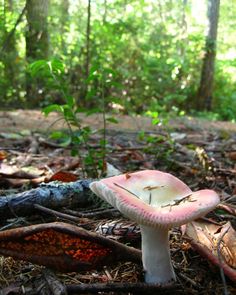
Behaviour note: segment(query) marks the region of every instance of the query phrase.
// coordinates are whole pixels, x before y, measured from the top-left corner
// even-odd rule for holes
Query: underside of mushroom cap
[[[202,190],[194,192],[184,183],[177,178],[170,174],[155,170],[143,170],[145,171],[134,172],[108,178],[93,182],[90,185],[91,190],[96,194],[116,208],[126,216],[140,224],[155,227],[164,227],[168,228],[177,225],[181,225],[204,215],[213,209],[219,202],[219,196],[213,190]]]

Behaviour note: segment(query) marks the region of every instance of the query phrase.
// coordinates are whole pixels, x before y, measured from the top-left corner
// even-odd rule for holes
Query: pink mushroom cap
[[[187,185],[177,178],[170,174],[155,170],[145,170],[137,172],[124,174],[108,178],[93,182],[90,185],[91,190],[96,194],[116,208],[123,214],[133,220],[142,225],[153,227],[161,227],[170,228],[170,227],[184,224],[202,216],[213,210],[220,201],[219,197],[215,191],[206,189],[193,192]]]

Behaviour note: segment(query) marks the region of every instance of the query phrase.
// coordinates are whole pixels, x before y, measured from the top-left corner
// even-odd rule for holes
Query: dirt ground
[[[65,127],[64,123],[59,120],[58,114],[53,113],[46,117],[40,111],[34,110],[16,110],[14,111],[0,111],[0,132],[9,132],[25,130],[30,130],[34,131],[37,130],[46,131],[51,128],[61,128]],[[183,117],[170,122],[174,129],[180,129],[201,130],[222,130],[232,132],[236,132],[236,123],[224,122],[217,121],[213,122],[205,120],[188,117]],[[158,129],[158,127],[151,124],[151,119],[146,117],[121,115],[115,115],[115,117],[118,121],[118,124],[109,124],[107,128],[117,130],[127,130],[138,131],[142,130],[147,131],[154,131]],[[78,116],[84,124],[98,129],[103,127],[102,122],[102,116],[97,114],[86,117],[83,113]]]

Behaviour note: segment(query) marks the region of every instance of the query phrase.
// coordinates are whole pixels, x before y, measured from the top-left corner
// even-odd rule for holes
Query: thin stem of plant
[[[94,158],[90,147],[87,142],[87,141],[84,136],[83,131],[80,124],[73,111],[72,109],[71,112],[73,121],[78,129],[80,133],[83,140],[83,143],[84,147],[87,151],[92,161],[93,168],[96,174],[96,176],[98,176],[98,172],[97,169],[95,161],[94,163]],[[65,100],[67,99],[67,96],[63,88],[57,78],[54,74],[52,70],[51,69],[51,73],[52,77],[60,89],[63,95]],[[78,148],[78,156],[81,162],[81,167],[83,175],[85,176],[85,173],[86,169],[84,163],[83,158]],[[71,124],[67,118],[64,118],[65,121],[67,125],[71,136],[73,137],[74,135],[74,133],[72,129]]]
[[[103,124],[103,139],[102,150],[103,148],[102,154],[102,158],[103,168],[104,170],[105,165],[106,155],[106,131],[107,127],[106,124],[106,106],[105,102],[104,87],[104,78],[102,74],[101,88],[102,94],[102,102],[103,106],[102,108]],[[103,172],[105,171],[101,171]]]

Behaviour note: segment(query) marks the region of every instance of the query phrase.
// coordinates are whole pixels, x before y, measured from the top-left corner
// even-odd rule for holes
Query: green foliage
[[[62,1],[54,0],[50,1],[48,21],[48,31],[50,39],[49,61],[43,60],[33,62],[30,67],[31,74],[37,81],[38,97],[26,97],[26,76],[27,60],[25,47],[25,36],[28,29],[27,18],[23,18],[16,28],[15,32],[5,48],[1,50],[7,37],[13,28],[25,4],[23,0],[4,1],[0,7],[0,98],[2,106],[24,106],[26,102],[36,101],[35,107],[42,107],[57,104],[62,106],[65,102],[70,105],[79,103],[80,109],[86,108],[91,113],[102,109],[104,101],[109,111],[117,111],[118,107],[124,113],[144,113],[150,110],[160,113],[172,112],[173,106],[190,113],[194,113],[195,100],[200,78],[206,27],[206,1],[172,1],[168,0],[150,1],[135,0],[93,1],[91,12],[91,32],[87,37],[87,1]],[[217,57],[212,113],[217,115],[212,116],[221,119],[234,120],[236,111],[235,98],[236,89],[235,50],[236,46],[235,31],[235,24],[236,3],[226,0],[221,2],[220,20],[218,32]],[[87,77],[86,64],[89,59],[90,77]],[[89,52],[87,52],[87,41],[89,37],[90,43]],[[103,70],[98,73],[96,67]],[[109,75],[113,77],[109,83]],[[115,70],[115,75],[109,69]],[[75,100],[69,103],[68,99]]]
[[[171,129],[170,121],[172,117],[181,116],[185,115],[183,111],[180,112],[177,108],[173,107],[172,111],[168,112],[169,113],[162,111],[160,114],[157,110],[153,112],[151,111],[146,112],[146,115],[151,118],[151,123],[154,127],[156,125],[161,126],[163,134],[161,134],[154,132],[148,132],[140,131],[138,137],[139,140],[146,143],[145,151],[150,154],[154,155],[156,160],[159,164],[163,163],[167,166],[172,166],[171,156],[175,151],[175,142],[171,135]]]

